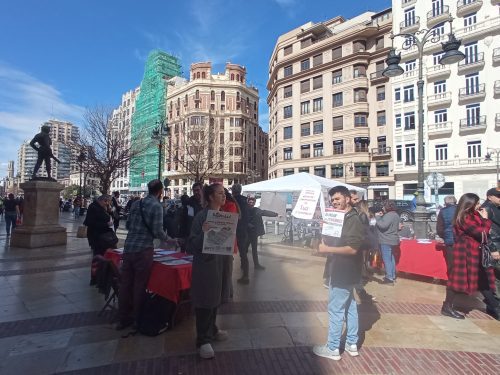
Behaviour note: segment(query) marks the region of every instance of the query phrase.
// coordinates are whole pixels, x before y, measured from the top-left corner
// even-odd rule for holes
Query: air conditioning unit
[[[361,182],[370,182],[370,177],[366,176],[362,176],[364,177],[361,177]]]

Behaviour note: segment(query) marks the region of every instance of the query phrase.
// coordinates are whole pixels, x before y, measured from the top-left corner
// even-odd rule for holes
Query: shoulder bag
[[[494,249],[494,245],[489,241],[488,240],[488,236],[483,230],[482,235],[482,240],[480,246],[479,245],[481,252],[481,259],[483,268],[486,268],[495,266],[497,262],[492,256],[491,253],[496,251],[498,250]]]

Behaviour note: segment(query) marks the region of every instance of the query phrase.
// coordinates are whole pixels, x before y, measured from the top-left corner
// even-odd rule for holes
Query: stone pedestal
[[[66,228],[59,225],[59,201],[60,191],[65,187],[57,182],[40,180],[34,180],[19,185],[24,192],[24,200],[23,225],[17,227],[13,232],[10,244],[12,247],[31,248],[36,248],[52,246],[65,245],[67,242]]]

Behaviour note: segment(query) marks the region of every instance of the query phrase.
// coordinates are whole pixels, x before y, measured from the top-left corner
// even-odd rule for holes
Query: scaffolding
[[[132,158],[130,165],[130,191],[146,191],[148,182],[158,177],[158,164],[159,152],[158,145],[151,141],[152,130],[162,121],[166,121],[166,101],[168,85],[167,80],[181,74],[181,67],[178,58],[159,50],[152,50],[149,55],[145,65],[145,69],[143,79],[141,83],[139,95],[136,102],[135,111],[132,117],[131,134],[131,142],[134,147],[145,147],[148,149],[139,156]]]

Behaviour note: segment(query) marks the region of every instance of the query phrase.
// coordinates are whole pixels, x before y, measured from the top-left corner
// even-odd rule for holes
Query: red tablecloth
[[[174,265],[168,265],[155,261],[154,261],[150,277],[147,288],[148,290],[176,303],[178,303],[180,299],[180,293],[184,290],[190,289],[191,285],[192,268],[192,264]],[[122,253],[112,250],[107,250],[104,257],[113,261],[119,267],[122,255]],[[168,256],[179,258],[181,258],[187,255],[183,253],[174,253]]]
[[[402,239],[400,245],[400,256],[399,261],[397,264],[397,270],[403,272],[436,278],[437,279],[447,280],[447,269],[443,251],[444,245],[435,241],[430,241],[430,243],[420,243],[416,240],[410,240]]]

